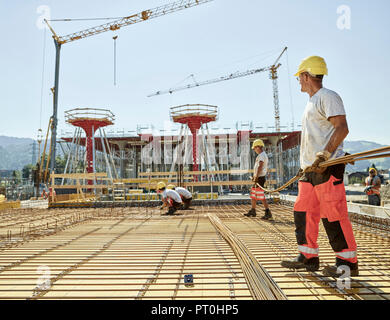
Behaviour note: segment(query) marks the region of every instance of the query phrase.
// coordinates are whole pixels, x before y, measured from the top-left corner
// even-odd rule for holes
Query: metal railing
[[[218,118],[218,108],[217,106],[198,104],[186,104],[188,105],[183,105],[172,107],[170,109],[170,116],[171,120],[174,120],[174,118],[187,116],[194,115],[202,116],[213,117],[215,118],[215,122]]]
[[[115,115],[109,110],[105,109],[91,108],[76,108],[64,112],[65,114],[65,121],[69,123],[75,120],[82,119],[90,119],[103,120],[107,120],[113,123],[115,119]]]

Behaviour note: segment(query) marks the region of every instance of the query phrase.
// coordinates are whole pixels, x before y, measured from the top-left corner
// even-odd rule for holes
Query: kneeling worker
[[[162,209],[165,206],[169,207],[168,211],[166,214],[170,215],[174,214],[174,212],[182,207],[183,203],[183,202],[180,196],[175,190],[171,190],[166,188],[166,184],[163,182],[159,182],[157,185],[157,193],[162,193],[162,197],[163,205]]]
[[[263,189],[257,186],[256,183],[263,187],[264,187],[266,179],[265,177],[267,172],[268,162],[268,158],[264,150],[264,143],[261,139],[257,139],[252,143],[252,148],[258,155],[255,163],[254,170],[254,174],[252,179],[255,185],[251,190],[250,196],[252,208],[244,215],[250,217],[256,217],[256,210],[257,200],[259,200],[263,203],[265,210],[265,214],[261,219],[268,220],[272,220],[272,215],[265,197]]]
[[[172,184],[167,186],[167,189],[171,189],[176,191],[180,196],[184,204],[183,209],[183,210],[187,210],[189,207],[192,200],[192,195],[190,191],[185,188],[181,187],[176,187]]]

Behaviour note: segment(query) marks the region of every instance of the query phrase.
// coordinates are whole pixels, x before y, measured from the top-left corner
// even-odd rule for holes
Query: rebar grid
[[[253,299],[239,260],[230,246],[216,230],[208,218],[209,214],[217,217],[223,225],[230,229],[234,235],[256,259],[289,299],[390,299],[390,240],[388,231],[376,228],[378,220],[372,224],[353,222],[358,249],[360,276],[352,279],[350,289],[339,289],[335,279],[323,277],[321,273],[293,272],[280,266],[280,260],[297,255],[292,210],[291,206],[270,204],[275,219],[272,223],[258,218],[248,218],[241,215],[249,209],[249,205],[233,205],[199,206],[192,210],[180,211],[174,216],[161,215],[161,211],[156,208],[59,209],[55,211],[34,209],[12,210],[0,215],[0,235],[7,235],[7,231],[12,229],[11,242],[6,245],[7,236],[0,240],[3,245],[0,255],[0,299]],[[322,225],[319,238],[321,266],[334,263],[335,258]],[[28,236],[19,237],[17,242],[12,240],[29,220],[37,227],[31,230]],[[185,286],[183,277],[192,273],[194,280],[193,287]],[[57,220],[57,229],[52,226]]]

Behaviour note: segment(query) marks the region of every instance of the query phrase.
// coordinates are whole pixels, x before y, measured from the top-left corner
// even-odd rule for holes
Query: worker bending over
[[[295,232],[300,254],[295,259],[282,261],[281,265],[288,268],[299,269],[305,269],[309,271],[319,270],[318,243],[319,222],[321,218],[330,243],[336,255],[336,265],[328,266],[323,269],[324,276],[339,277],[349,268],[349,275],[358,276],[357,248],[351,223],[348,214],[345,190],[343,179],[345,164],[334,165],[326,168],[318,166],[321,162],[343,156],[343,141],[349,132],[343,103],[340,97],[336,92],[323,88],[322,83],[323,76],[328,74],[327,66],[323,58],[316,56],[311,56],[302,61],[296,74],[300,83],[302,92],[306,92],[310,97],[303,115],[300,154],[300,163],[304,173],[298,183],[299,192],[294,207],[294,220],[296,228]]]
[[[268,220],[272,220],[272,215],[267,202],[264,194],[264,190],[257,185],[264,187],[265,183],[268,164],[268,158],[264,150],[264,143],[261,139],[257,139],[252,143],[252,148],[258,155],[255,162],[254,170],[254,174],[252,179],[255,185],[252,187],[250,195],[252,208],[244,215],[250,217],[256,217],[256,210],[257,200],[259,200],[263,203],[265,210],[265,214],[261,219]]]
[[[369,176],[365,179],[365,183],[366,187],[364,190],[368,197],[368,201],[369,205],[371,205],[380,206],[381,202],[380,191],[381,184],[381,180],[379,176],[378,177],[377,172],[375,168],[370,168],[369,171]]]
[[[181,198],[183,203],[183,208],[181,209],[185,210],[189,209],[192,199],[192,195],[190,191],[185,188],[181,187],[175,187],[175,185],[171,184],[167,186],[167,189],[171,189],[175,191],[179,194]]]
[[[171,190],[166,188],[166,184],[163,182],[159,182],[157,185],[157,193],[162,193],[162,197],[163,205],[161,208],[168,207],[168,212],[165,214],[172,215],[183,206],[183,202],[180,196],[175,190]]]

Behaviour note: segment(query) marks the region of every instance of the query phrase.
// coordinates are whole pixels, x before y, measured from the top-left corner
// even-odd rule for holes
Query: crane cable
[[[116,54],[117,56],[116,49],[116,41],[118,37],[116,34],[113,38],[114,42],[114,86],[116,86]]]
[[[126,18],[124,17],[106,17],[104,18],[73,18],[75,19],[70,18],[56,19],[47,20],[47,21],[52,22],[63,22],[80,21],[87,21],[104,20],[116,20]]]
[[[290,107],[291,108],[292,122],[292,131],[294,131],[294,113],[293,102],[292,95],[291,84],[291,80],[289,64],[288,54],[288,50],[286,50],[286,57],[287,73],[289,89]]]

